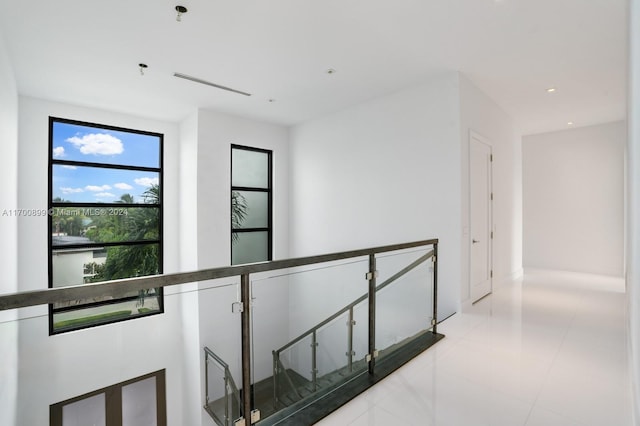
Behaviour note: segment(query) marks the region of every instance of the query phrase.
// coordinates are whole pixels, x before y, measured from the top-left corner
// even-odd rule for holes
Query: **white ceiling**
[[[568,120],[582,126],[626,118],[627,0],[172,0],[0,0],[0,26],[21,94],[178,122],[197,108],[209,108],[282,124],[293,124],[426,81],[432,74],[453,70],[462,72],[515,119],[524,134],[567,128]],[[254,94],[247,97],[172,77],[176,71]],[[178,23],[174,7],[180,3],[190,9]],[[143,77],[139,72],[140,61],[150,66]],[[547,87],[558,87],[555,94],[545,93]],[[338,71],[331,76],[324,71],[330,67]]]

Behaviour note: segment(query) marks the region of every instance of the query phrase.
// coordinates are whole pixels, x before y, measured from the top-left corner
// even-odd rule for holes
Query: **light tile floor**
[[[445,339],[360,396],[318,423],[322,426],[346,425],[497,426],[631,426],[631,396],[627,373],[626,308],[623,280],[589,275],[528,270],[523,279],[505,285],[488,297],[443,322],[438,330],[446,335]]]

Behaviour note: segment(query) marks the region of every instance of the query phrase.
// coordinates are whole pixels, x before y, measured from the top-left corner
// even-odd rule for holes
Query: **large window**
[[[50,148],[49,175],[49,287],[76,285],[162,273],[162,153],[163,135],[159,134],[50,117],[49,125]],[[78,300],[50,305],[50,334],[163,312],[162,293],[160,289],[126,293],[122,298],[106,297]]]
[[[231,258],[231,264],[240,264],[271,260],[272,256],[272,152],[268,150],[232,145],[231,152],[231,232],[232,239]]]

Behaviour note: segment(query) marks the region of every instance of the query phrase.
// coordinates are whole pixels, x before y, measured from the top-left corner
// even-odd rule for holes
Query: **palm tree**
[[[120,198],[116,203],[127,204],[133,204],[134,202],[134,198],[131,194],[125,193],[127,194],[122,194]]]
[[[159,248],[158,244],[153,243],[110,247],[101,279],[108,280],[158,274],[159,270]],[[156,184],[147,189],[142,195],[143,202],[150,207],[138,207],[130,209],[128,216],[117,216],[117,218],[126,218],[126,225],[122,231],[124,235],[121,240],[128,241],[142,242],[146,240],[157,240],[160,234],[159,223],[159,208],[160,194],[159,185]],[[119,202],[130,204],[135,201],[130,194],[123,194]],[[151,207],[153,205],[159,207]]]
[[[236,191],[231,191],[231,225],[233,230],[240,228],[246,217],[248,208],[246,200],[240,193]],[[232,240],[235,244],[238,238],[238,234],[232,231]]]

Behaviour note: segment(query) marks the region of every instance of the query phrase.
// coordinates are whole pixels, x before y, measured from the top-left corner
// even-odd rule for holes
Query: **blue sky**
[[[99,165],[104,163],[149,167],[159,167],[159,150],[160,142],[159,137],[71,124],[54,122],[52,155],[54,159],[98,163],[95,167],[86,167],[63,165],[53,165],[53,198],[59,197],[66,200],[76,202],[111,202],[119,200],[122,194],[132,194],[136,202],[142,202],[141,194],[153,184],[157,184],[159,180],[159,173],[99,168]]]

